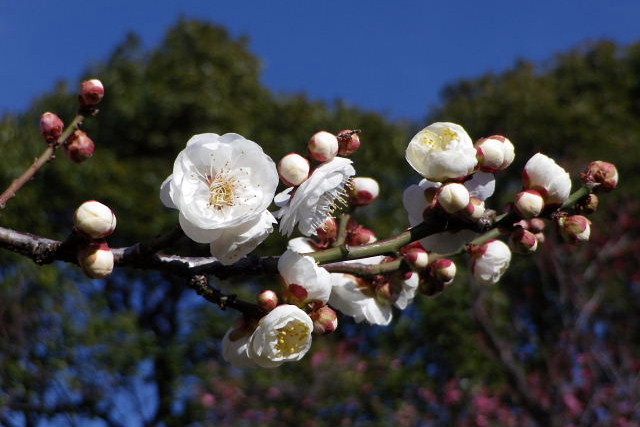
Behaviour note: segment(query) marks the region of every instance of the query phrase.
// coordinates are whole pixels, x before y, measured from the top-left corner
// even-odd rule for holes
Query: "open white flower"
[[[212,254],[225,264],[242,256],[254,249],[272,230],[274,219],[266,210],[271,202],[279,181],[275,164],[259,145],[236,134],[219,135],[208,133],[193,136],[187,143],[186,148],[177,155],[172,173],[161,186],[161,201],[168,207],[178,209],[180,225],[187,236],[196,242],[212,244]]]
[[[409,164],[419,173],[428,180],[440,182],[450,178],[457,178],[465,176],[471,173],[477,164],[476,153],[472,140],[464,129],[459,125],[447,122],[438,122],[430,125],[419,132],[414,136],[407,147],[405,157]]]
[[[303,305],[309,302],[318,301],[325,303],[329,300],[329,296],[331,292],[331,280],[330,273],[325,269],[317,265],[314,259],[308,256],[305,256],[291,250],[287,250],[279,259],[278,264],[278,270],[285,284],[285,292],[288,297],[289,301],[298,305]]]
[[[511,251],[506,243],[500,240],[491,240],[483,245],[472,253],[473,258],[472,269],[472,273],[474,277],[480,284],[489,285],[497,283],[508,268],[511,258]]]
[[[435,196],[437,190],[443,185],[438,182],[432,182],[423,178],[417,185],[412,185],[406,188],[403,195],[403,202],[404,206],[407,211],[410,225],[414,226],[419,224],[424,221],[423,214],[430,202],[429,198]],[[454,252],[477,236],[477,233],[470,230],[463,230],[455,232],[450,232],[438,233],[419,240],[426,250],[442,253]],[[472,178],[464,183],[471,196],[483,201],[493,195],[495,188],[495,180],[493,174],[481,172],[476,172]],[[429,193],[433,194],[429,197]]]
[[[292,187],[278,194],[275,199],[276,204],[282,208],[274,214],[280,221],[280,231],[285,235],[291,235],[296,225],[301,233],[307,236],[314,235],[318,227],[323,225],[337,205],[346,201],[345,189],[351,176],[355,175],[355,171],[349,159],[336,157],[314,170],[310,177],[294,190]]]
[[[244,369],[245,368],[251,368],[256,366],[249,356],[248,349],[250,334],[236,328],[231,328],[225,334],[222,341],[223,359],[235,367]]]
[[[271,311],[260,320],[256,329],[250,337],[248,345],[248,354],[251,360],[261,367],[271,368],[279,366],[283,363],[300,360],[307,352],[311,345],[311,333],[313,329],[313,321],[303,310],[293,305],[280,305]]]
[[[559,205],[565,202],[569,196],[571,191],[571,180],[569,174],[551,158],[541,153],[537,153],[528,160],[523,171],[523,180],[526,188],[538,191],[545,200],[545,205]]]

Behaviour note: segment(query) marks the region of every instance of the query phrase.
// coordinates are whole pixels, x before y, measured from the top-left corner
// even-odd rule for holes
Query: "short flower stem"
[[[9,200],[15,197],[17,193],[26,183],[30,181],[39,170],[48,162],[54,158],[55,151],[79,126],[86,117],[82,114],[77,114],[73,120],[58,139],[54,142],[49,144],[45,150],[21,176],[13,181],[9,187],[0,195],[0,210],[3,210],[6,206]]]

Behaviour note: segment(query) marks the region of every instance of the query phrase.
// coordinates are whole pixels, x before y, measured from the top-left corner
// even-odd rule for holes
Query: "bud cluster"
[[[83,202],[76,210],[73,217],[74,229],[77,233],[88,239],[80,249],[77,256],[79,264],[87,276],[91,278],[104,278],[110,275],[114,266],[114,259],[113,254],[107,243],[102,240],[110,235],[115,231],[116,223],[116,218],[112,210],[105,205],[97,201],[91,201]]]

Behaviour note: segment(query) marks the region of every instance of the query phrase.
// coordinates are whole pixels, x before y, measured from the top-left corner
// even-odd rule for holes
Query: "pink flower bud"
[[[366,177],[354,177],[352,181],[351,191],[350,191],[352,203],[356,206],[364,206],[373,203],[377,198],[379,194],[379,183],[374,179]]]
[[[309,160],[296,153],[290,153],[282,158],[278,164],[277,168],[280,178],[285,185],[290,186],[297,186],[303,183],[308,178],[310,170]]]
[[[349,232],[347,238],[347,245],[358,246],[369,244],[375,242],[377,239],[375,233],[371,230],[363,227],[359,227],[352,232]]]
[[[419,247],[413,247],[403,251],[402,250],[404,259],[412,268],[417,269],[423,269],[427,267],[429,260],[428,254],[423,248]]]
[[[476,197],[471,196],[468,204],[465,208],[465,212],[468,216],[470,218],[474,220],[478,220],[484,215],[485,211],[485,206],[484,201]]]
[[[267,311],[273,310],[278,304],[278,296],[274,291],[270,290],[264,290],[257,296],[258,303],[260,307]]]
[[[78,263],[89,278],[98,279],[106,278],[112,273],[114,266],[114,257],[112,251],[106,243],[90,243],[79,250],[78,255],[77,254]]]
[[[591,193],[583,198],[577,202],[575,207],[577,212],[581,214],[592,214],[596,212],[599,205],[599,197],[595,194]]]
[[[319,334],[327,334],[332,332],[337,329],[338,322],[337,313],[332,309],[328,306],[324,305],[316,310],[309,314],[313,322],[313,332]]]
[[[85,202],[78,207],[74,214],[73,222],[76,230],[81,233],[93,239],[98,239],[106,237],[114,232],[116,225],[116,217],[109,207],[97,201],[92,200]]]
[[[532,190],[525,190],[516,195],[514,203],[514,207],[518,214],[524,218],[529,219],[538,216],[542,211],[544,207],[544,200],[538,191]]]
[[[544,220],[540,218],[533,218],[528,221],[528,225],[527,229],[534,233],[539,233],[543,232],[546,227],[546,224]]]
[[[100,103],[105,94],[104,87],[101,81],[96,79],[92,79],[82,82],[81,88],[80,99],[82,104],[88,106],[92,106]]]
[[[618,172],[616,167],[614,164],[602,161],[595,161],[589,164],[585,172],[580,175],[585,185],[590,186],[600,191],[608,192],[616,188],[618,184]]]
[[[448,213],[454,213],[466,208],[470,200],[470,196],[468,191],[464,185],[457,183],[450,183],[441,187],[437,195],[438,204]]]
[[[509,237],[509,246],[512,251],[518,253],[522,254],[526,254],[531,253],[536,251],[538,244],[538,240],[535,235],[535,234],[528,230],[522,228],[518,228],[511,233]]]
[[[55,114],[50,112],[45,112],[40,119],[40,127],[41,133],[46,141],[49,143],[55,142],[61,135],[63,133],[64,125],[63,121]]]
[[[514,147],[510,140],[500,135],[496,135],[478,140],[475,144],[477,155],[479,169],[484,172],[494,173],[499,172],[505,169],[513,162],[515,155]]]
[[[572,215],[574,216],[562,217],[558,220],[559,229],[561,234],[566,241],[574,243],[588,241],[590,236],[590,226],[591,222],[585,217],[581,215]]]
[[[66,142],[64,147],[66,153],[70,160],[76,163],[80,163],[91,157],[95,151],[95,144],[88,136],[86,133],[80,130],[76,130]]]
[[[337,136],[325,131],[320,131],[312,136],[308,144],[308,149],[312,157],[319,162],[326,162],[332,160],[337,155],[339,146]]]
[[[429,273],[431,277],[446,286],[452,283],[457,273],[457,269],[455,263],[449,259],[443,258],[434,261],[429,267]]]
[[[343,156],[348,156],[352,154],[357,151],[361,144],[358,134],[361,131],[355,130],[341,130],[337,135],[339,146],[338,155]]]

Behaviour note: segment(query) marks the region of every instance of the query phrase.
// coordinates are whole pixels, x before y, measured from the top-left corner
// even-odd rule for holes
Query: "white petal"
[[[207,229],[201,228],[193,224],[183,216],[182,212],[180,212],[179,217],[179,222],[182,229],[185,235],[196,242],[201,243],[209,243],[218,238],[222,234],[223,230],[219,229]]]
[[[277,222],[270,212],[265,210],[262,214],[254,220],[247,222],[235,227],[224,229],[220,235],[215,240],[211,241],[210,248],[212,256],[218,259],[222,264],[227,265],[232,264],[252,251],[270,235],[273,231],[273,224]]]
[[[485,200],[492,196],[495,190],[495,179],[493,174],[489,173],[482,172],[478,172],[473,175],[472,179],[464,183],[465,187],[469,190],[470,195],[484,201]]]

